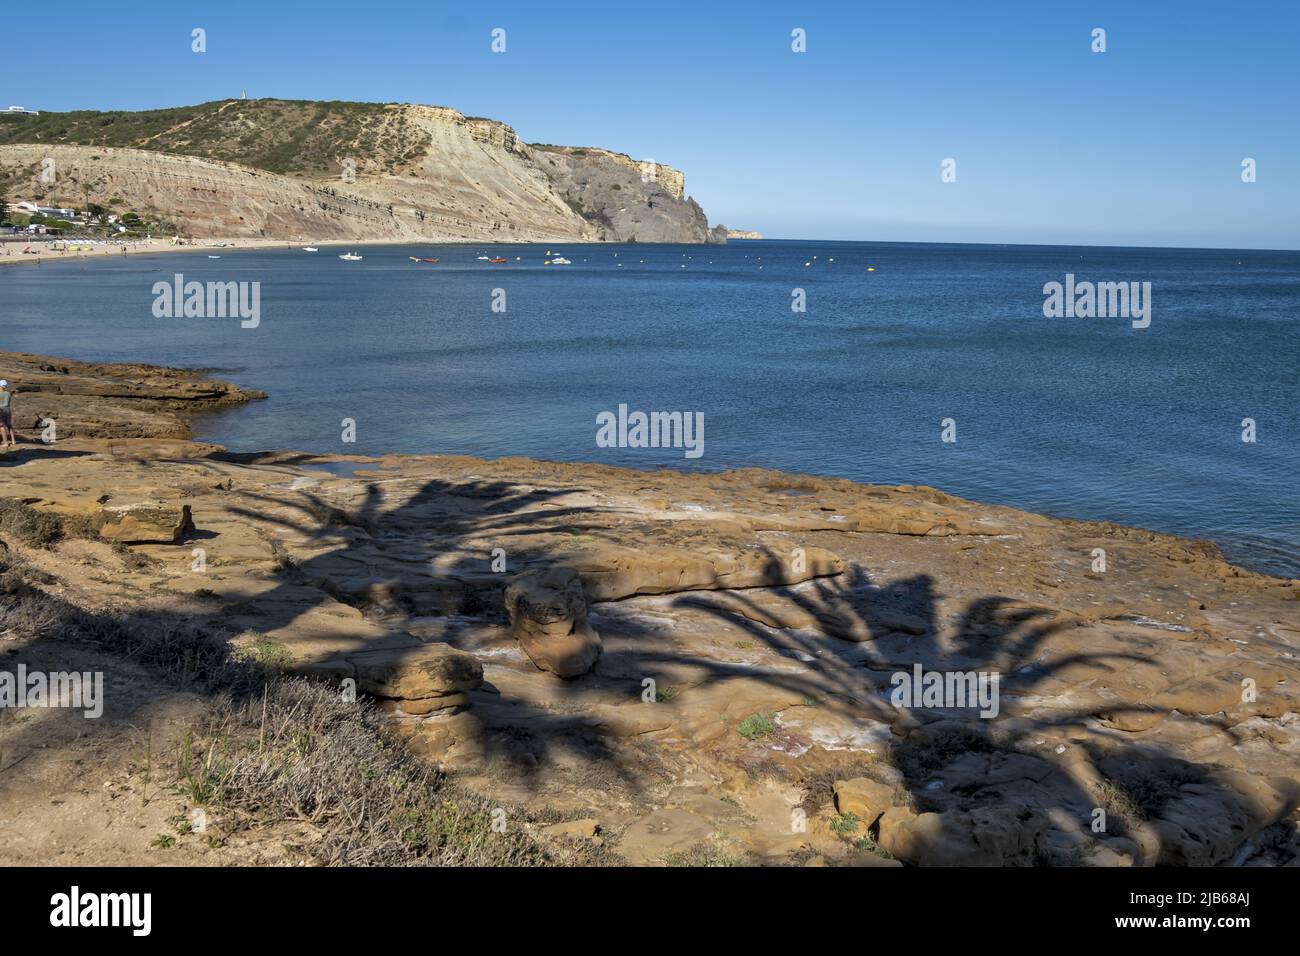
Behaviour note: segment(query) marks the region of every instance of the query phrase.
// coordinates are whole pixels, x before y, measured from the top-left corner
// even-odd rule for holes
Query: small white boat
[[[363,257],[353,252],[340,255],[339,258],[346,261],[360,261]]]
[[[210,259],[219,259],[222,257],[219,255],[208,255],[209,260]]]
[[[489,260],[489,257],[485,255],[481,255],[477,257],[476,256],[477,260],[482,260],[484,261]]]
[[[315,247],[302,247],[302,251],[311,252],[316,252],[319,250]]]
[[[561,256],[548,260],[548,264],[566,265],[571,264],[571,260],[570,260]]]

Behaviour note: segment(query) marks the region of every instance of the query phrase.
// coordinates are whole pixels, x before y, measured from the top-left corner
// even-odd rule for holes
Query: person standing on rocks
[[[0,379],[0,450],[17,448],[12,423],[12,393],[9,389],[9,384],[7,380]]]

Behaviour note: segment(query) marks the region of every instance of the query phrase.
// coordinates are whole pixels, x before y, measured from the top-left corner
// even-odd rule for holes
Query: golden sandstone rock
[[[868,778],[855,778],[850,780],[839,780],[834,783],[833,790],[836,809],[841,815],[854,814],[869,828],[894,804],[894,795],[893,788]]]
[[[599,636],[587,622],[587,608],[581,580],[572,568],[557,567],[548,571],[521,576],[506,589],[505,603],[511,618],[514,634],[529,657],[537,666],[564,678],[576,677],[587,672],[600,654],[602,648]]]
[[[94,521],[98,534],[107,540],[125,543],[176,543],[186,532],[194,529],[190,505],[156,500],[120,502],[115,500],[100,505]]]

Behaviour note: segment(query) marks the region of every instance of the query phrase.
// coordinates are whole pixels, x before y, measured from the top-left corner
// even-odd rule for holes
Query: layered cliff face
[[[725,242],[725,231],[710,230],[704,212],[694,200],[685,196],[683,174],[676,169],[650,160],[637,161],[626,155],[596,148],[570,147],[537,144],[532,147],[537,160],[572,207],[586,219],[601,224],[603,239],[615,241],[700,243],[705,242]]]
[[[435,225],[452,227],[435,234],[433,227],[422,233],[413,217],[388,208],[389,197],[360,183],[347,186],[291,178],[236,164],[132,149],[61,146],[0,146],[0,165],[20,172],[8,188],[9,196],[41,196],[73,207],[96,203],[174,223],[182,234],[200,237],[244,238],[251,237],[307,238],[317,240],[360,239],[475,238],[468,229],[456,234],[451,216],[442,216]],[[37,180],[45,159],[54,159],[55,183],[46,185]]]
[[[707,219],[695,201],[684,198],[683,174],[662,165],[643,168],[628,157],[606,151],[527,146],[508,125],[435,106],[236,99],[187,108],[129,113],[72,113],[0,118],[0,188],[7,196],[81,208],[91,202],[170,220],[183,232],[196,236],[457,241],[615,241],[702,242],[710,240]]]

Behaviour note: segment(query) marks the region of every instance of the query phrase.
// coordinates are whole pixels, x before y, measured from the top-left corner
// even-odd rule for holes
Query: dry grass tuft
[[[191,732],[175,757],[176,787],[193,805],[212,808],[239,827],[259,827],[285,822],[297,823],[315,835],[304,850],[325,865],[566,865],[602,863],[601,850],[589,845],[542,842],[532,836],[530,820],[516,810],[502,819],[482,798],[462,789],[416,759],[390,735],[384,717],[366,702],[345,700],[335,688],[282,674],[278,662],[231,647],[229,643],[175,619],[119,616],[86,612],[32,586],[27,567],[17,555],[0,547],[0,637],[31,641],[78,642],[141,665],[172,686],[207,694],[209,703],[197,737]]]

